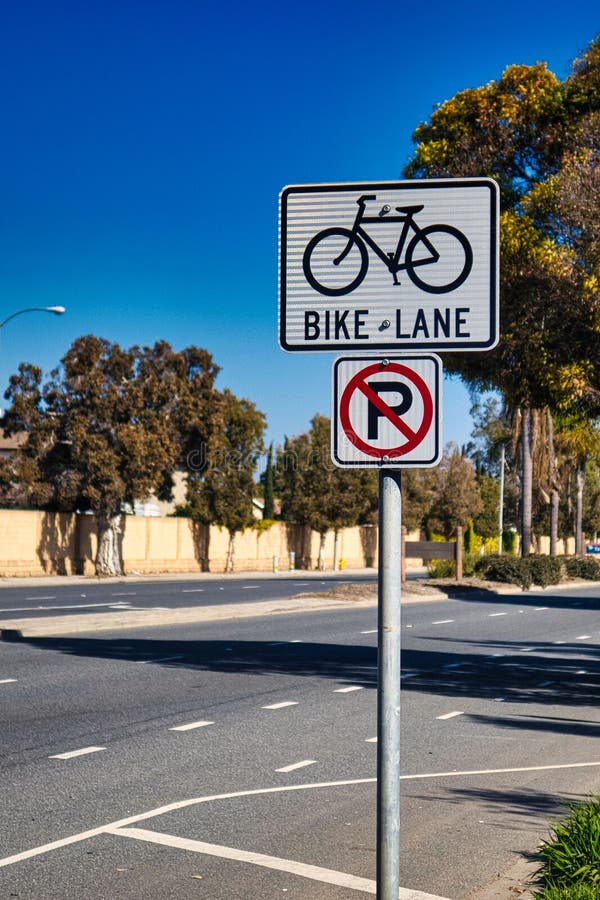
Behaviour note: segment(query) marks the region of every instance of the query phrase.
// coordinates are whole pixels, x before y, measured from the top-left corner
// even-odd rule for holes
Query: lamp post
[[[19,310],[13,313],[0,322],[0,329],[2,329],[7,322],[24,313],[31,312],[37,312],[35,311],[52,313],[56,315],[61,315],[65,313],[66,309],[62,306],[49,306],[45,307],[30,307]]]

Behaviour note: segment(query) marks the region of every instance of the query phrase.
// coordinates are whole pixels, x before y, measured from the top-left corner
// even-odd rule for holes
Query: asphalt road
[[[0,622],[4,619],[20,619],[79,614],[109,614],[117,610],[149,610],[209,606],[253,602],[327,590],[331,586],[342,583],[376,583],[376,576],[372,574],[285,573],[280,575],[242,576],[212,576],[186,577],[170,580],[166,577],[156,580],[126,578],[95,581],[82,578],[71,584],[69,579],[52,578],[39,587],[34,579],[27,579],[27,584],[15,587],[3,587],[0,582]]]
[[[0,703],[3,727],[0,767],[4,803],[0,807],[0,896],[47,900],[170,898],[340,900],[372,895],[375,859],[376,609],[349,609],[156,628],[29,638],[0,645]],[[564,803],[600,791],[598,736],[600,587],[408,604],[403,608],[402,786],[402,886],[407,889],[457,900],[492,896],[486,887],[532,849]]]

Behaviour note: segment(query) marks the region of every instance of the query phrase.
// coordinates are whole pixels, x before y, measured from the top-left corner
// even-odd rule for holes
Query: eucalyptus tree
[[[532,410],[555,410],[584,405],[597,407],[600,394],[600,336],[597,286],[573,244],[560,238],[550,215],[542,216],[549,194],[542,189],[564,176],[568,162],[590,143],[594,119],[600,109],[599,39],[594,41],[563,83],[542,62],[534,66],[509,66],[498,80],[475,89],[463,91],[441,105],[414,132],[415,152],[404,171],[408,177],[492,176],[499,182],[501,193],[501,266],[500,343],[487,353],[443,354],[446,370],[460,375],[475,390],[498,389],[513,412],[520,409],[522,458],[522,553],[528,553],[531,541],[531,510],[534,434],[532,428]]]

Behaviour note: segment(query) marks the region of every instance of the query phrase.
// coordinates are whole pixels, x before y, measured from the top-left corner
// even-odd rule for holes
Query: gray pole
[[[378,633],[378,742],[377,767],[377,900],[398,900],[400,880],[399,868],[400,808],[400,680],[401,540],[402,513],[401,498],[401,470],[379,469],[379,610]]]

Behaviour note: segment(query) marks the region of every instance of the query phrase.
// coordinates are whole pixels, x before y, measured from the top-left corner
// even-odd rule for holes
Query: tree
[[[121,574],[120,552],[123,508],[159,488],[168,496],[174,467],[189,446],[192,432],[189,425],[182,436],[178,424],[179,398],[189,402],[193,392],[197,417],[195,437],[208,441],[215,424],[211,409],[215,395],[213,384],[216,371],[209,354],[192,347],[178,355],[165,343],[141,350],[136,347],[126,350],[104,339],[89,335],[76,340],[43,386],[41,370],[23,363],[17,375],[12,375],[5,397],[12,402],[5,416],[5,427],[9,433],[26,432],[28,438],[16,462],[15,476],[31,504],[40,508],[63,511],[90,511],[95,517],[99,539],[95,565],[97,575]]]
[[[236,535],[254,522],[253,499],[255,488],[254,477],[259,456],[264,450],[263,438],[265,426],[265,417],[250,400],[238,398],[227,388],[222,394],[223,428],[218,445],[207,461],[206,469],[188,478],[188,497],[193,517],[208,524],[214,524],[227,528],[229,540],[225,571],[230,573],[234,568]]]
[[[589,143],[590,119],[600,108],[598,40],[575,65],[572,75],[562,84],[542,63],[535,66],[510,66],[498,80],[475,90],[463,91],[434,111],[429,122],[419,126],[414,135],[417,148],[404,173],[410,177],[489,175],[500,183],[502,207],[501,228],[501,337],[499,345],[487,354],[445,354],[446,370],[461,375],[473,389],[495,388],[501,391],[510,410],[521,410],[523,519],[522,524],[522,553],[528,554],[531,538],[532,409],[597,406],[600,395],[600,332],[596,325],[598,310],[597,290],[590,289],[590,277],[573,243],[560,239],[550,216],[541,214],[550,193],[541,186],[557,184],[551,196],[557,198],[566,161]]]
[[[263,519],[268,520],[273,520],[275,516],[274,497],[274,482],[273,459],[273,445],[271,444],[269,448],[263,482],[264,501],[263,514]]]
[[[320,535],[319,553],[317,567],[323,570],[326,534],[332,529],[336,536],[341,528],[355,525],[362,515],[366,521],[372,511],[372,499],[373,479],[368,480],[360,471],[340,469],[333,464],[330,453],[330,419],[317,413],[312,420],[310,431],[291,439],[287,439],[278,453],[276,467],[277,490],[282,501],[282,514],[285,521],[292,524],[308,526]]]
[[[455,447],[449,446],[438,469],[438,483],[437,494],[432,511],[440,524],[444,535],[448,539],[456,533],[457,527],[465,528],[471,519],[483,512],[484,507],[473,463]]]

